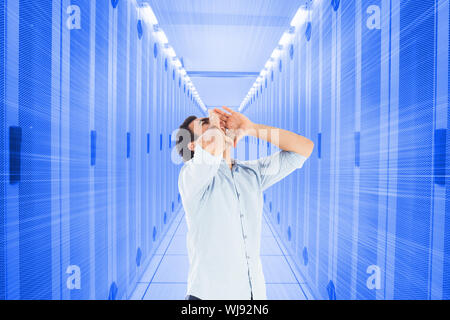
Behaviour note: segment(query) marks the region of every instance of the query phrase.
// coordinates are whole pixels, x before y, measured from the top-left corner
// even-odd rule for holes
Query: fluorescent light
[[[160,43],[165,44],[167,44],[169,42],[167,37],[163,30],[161,29],[159,29],[157,33],[157,39],[158,39]]]
[[[300,6],[291,22],[291,26],[298,28],[306,22],[308,17],[308,10],[306,10],[304,6]]]
[[[174,65],[178,68],[181,67],[181,62],[177,59],[175,58],[173,61]]]
[[[273,61],[275,61],[271,58],[266,62],[265,67],[268,71],[273,65]]]
[[[173,48],[173,47],[170,46],[166,44],[165,49],[169,57],[172,58],[176,57],[176,54]]]
[[[139,13],[141,18],[146,22],[152,25],[157,25],[158,23],[158,21],[152,9],[148,4],[144,3],[139,9]]]
[[[274,60],[272,61],[276,61],[279,58],[281,54],[281,50],[279,50],[278,46],[273,52],[271,56],[271,58]]]
[[[280,40],[279,44],[284,47],[289,44],[292,39],[292,33],[286,32],[285,32]]]

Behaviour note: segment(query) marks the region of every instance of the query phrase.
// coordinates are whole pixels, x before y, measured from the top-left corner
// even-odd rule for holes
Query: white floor
[[[186,244],[186,237],[187,227],[183,209],[178,214],[140,281],[138,283],[130,299],[135,300],[184,300],[186,294],[188,270],[189,266]],[[301,276],[297,271],[290,257],[286,255],[286,251],[280,241],[267,223],[267,218],[263,215],[261,246],[261,257],[266,284],[268,300],[304,300],[313,298]]]

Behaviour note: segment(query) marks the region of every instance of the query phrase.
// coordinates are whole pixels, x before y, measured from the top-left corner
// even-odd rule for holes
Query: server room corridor
[[[186,247],[186,237],[187,227],[183,210],[179,211],[169,229],[140,280],[130,298],[134,300],[181,300],[185,298],[189,264]],[[275,234],[268,223],[264,218],[262,226],[261,254],[267,289],[267,298],[271,300],[304,300],[313,299],[310,289],[297,269],[296,264]]]
[[[446,134],[449,123],[449,0],[0,0],[0,300],[184,300],[189,293],[188,286],[195,278],[205,296],[228,297],[239,291],[242,297],[263,297],[264,281],[268,300],[450,300],[450,134]],[[248,119],[245,134],[232,149],[231,157],[237,160],[228,181],[217,173],[204,188],[196,210],[191,210],[185,191],[198,186],[194,180],[208,175],[208,171],[178,179],[187,164],[177,151],[179,127],[187,117],[209,118],[212,111],[223,106]],[[188,259],[195,240],[199,251],[213,256],[216,268],[207,269],[222,288],[189,273],[199,266]],[[284,143],[249,130],[264,126],[284,133]],[[269,184],[265,174],[269,159],[284,159]],[[244,167],[253,173],[246,183],[235,183],[242,173],[233,171]],[[225,180],[232,191],[209,197],[215,187],[225,191]],[[239,277],[219,272],[234,267]],[[217,242],[217,233],[229,242]],[[239,187],[248,191],[243,198]],[[197,138],[190,130],[189,139]]]

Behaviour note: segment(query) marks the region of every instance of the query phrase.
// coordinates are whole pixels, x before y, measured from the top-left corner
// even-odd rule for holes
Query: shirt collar
[[[232,165],[233,163],[233,168],[231,169],[237,170],[240,163],[240,161],[236,159],[231,159]],[[223,158],[222,157],[221,163],[221,167],[225,168],[226,170],[230,170],[227,164],[225,159]]]

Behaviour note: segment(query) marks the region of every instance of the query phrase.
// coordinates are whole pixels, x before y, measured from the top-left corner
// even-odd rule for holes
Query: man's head
[[[194,154],[195,144],[194,142],[208,129],[210,125],[209,118],[198,118],[195,116],[190,116],[186,118],[179,128],[176,139],[176,147],[177,151],[182,158],[184,162],[188,161],[193,158]]]

